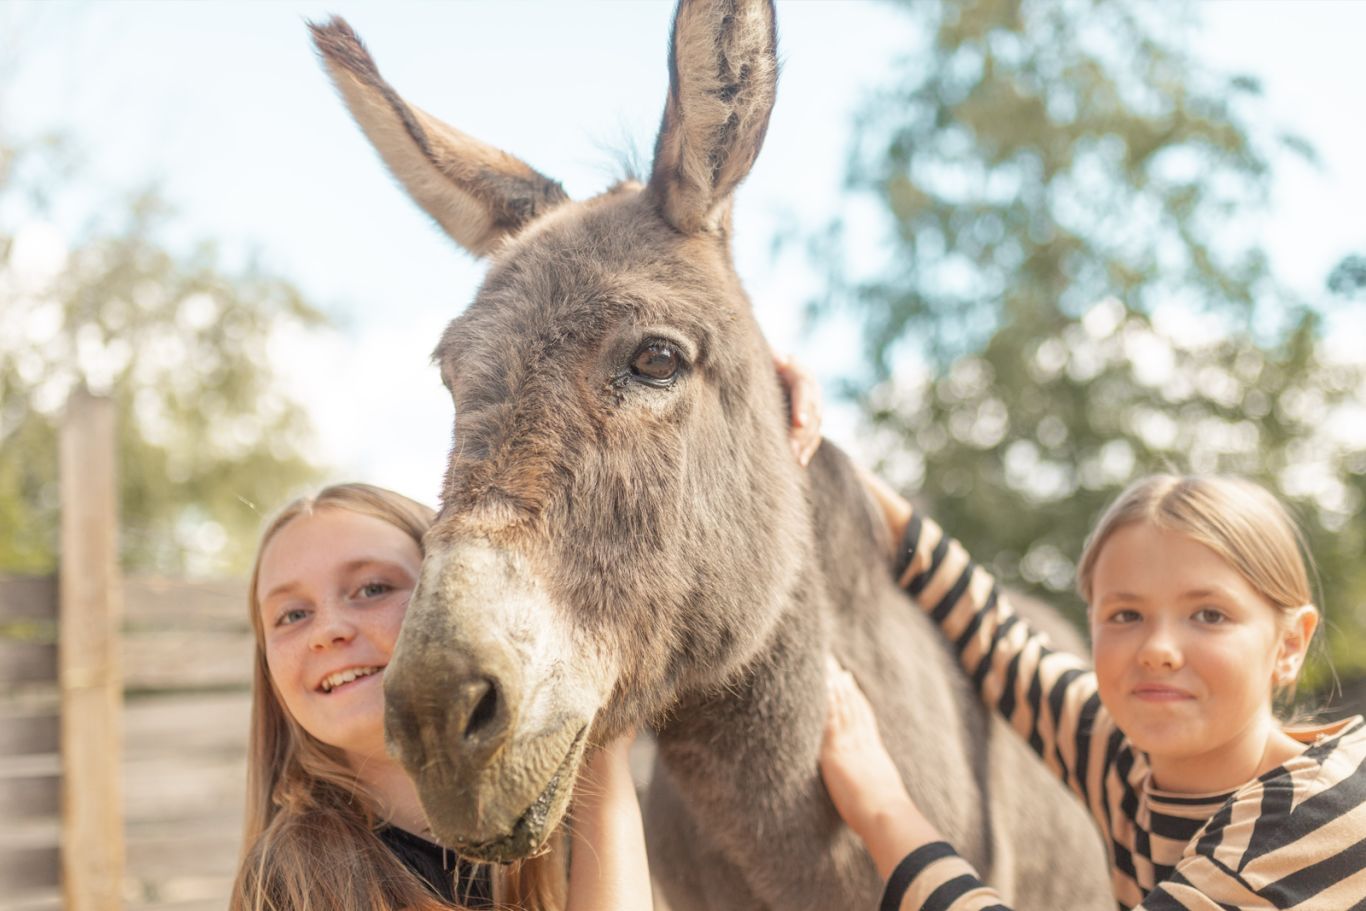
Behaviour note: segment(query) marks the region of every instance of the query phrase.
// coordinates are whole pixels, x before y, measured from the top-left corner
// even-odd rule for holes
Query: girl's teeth
[[[372,675],[378,671],[378,668],[369,668],[367,669],[358,669],[348,670],[332,676],[325,680],[322,687],[325,692],[329,692],[338,687],[361,677]]]

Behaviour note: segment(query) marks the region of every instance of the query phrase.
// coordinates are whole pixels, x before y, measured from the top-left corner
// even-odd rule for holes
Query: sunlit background
[[[1341,668],[1352,669],[1362,628],[1365,459],[1363,276],[1366,128],[1360,114],[1366,4],[1337,2],[1150,3],[1139,0],[945,3],[779,2],[782,82],[764,153],[736,200],[736,262],[774,347],[796,353],[826,387],[828,436],[921,497],[1005,578],[1067,601],[1073,558],[1096,511],[1127,479],[1154,468],[1240,471],[1259,477],[1293,500],[1317,550]],[[427,356],[444,324],[471,299],[482,273],[396,188],[324,79],[303,22],[339,12],[363,35],[387,79],[413,103],[523,158],[581,198],[607,186],[631,159],[646,168],[666,86],[667,3],[8,3],[0,17],[0,572],[44,572],[53,565],[56,517],[53,425],[72,386],[81,381],[121,403],[125,562],[130,570],[215,575],[242,571],[260,520],[292,493],[334,479],[365,479],[434,502],[450,434],[450,407]]]

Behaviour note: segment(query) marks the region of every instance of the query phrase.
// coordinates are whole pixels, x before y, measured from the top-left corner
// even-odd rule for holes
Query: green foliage
[[[893,250],[881,268],[857,272],[841,260],[839,224],[825,253],[836,283],[829,300],[844,302],[860,317],[877,383],[864,401],[888,478],[909,488],[1001,578],[1081,613],[1083,605],[1069,592],[1084,537],[1106,504],[1130,481],[1151,471],[1233,472],[1251,476],[1282,494],[1300,514],[1321,571],[1334,659],[1343,672],[1366,668],[1366,575],[1359,558],[1366,541],[1366,458],[1349,429],[1361,422],[1362,362],[1328,354],[1317,310],[1279,291],[1248,223],[1265,199],[1273,148],[1313,155],[1302,140],[1260,135],[1255,81],[1205,72],[1182,48],[1182,6],[1123,0],[957,0],[902,5],[924,35],[924,49],[901,62],[891,83],[865,106],[848,184],[882,211]]]
[[[1366,256],[1355,254],[1344,258],[1334,269],[1328,278],[1328,286],[1330,291],[1345,298],[1355,298],[1366,294]]]
[[[44,142],[0,149],[0,299],[0,572],[48,572],[55,566],[58,522],[56,436],[66,395],[80,384],[112,398],[117,404],[122,557],[126,568],[165,572],[242,570],[261,520],[252,503],[272,503],[318,473],[304,454],[310,431],[300,407],[280,396],[267,352],[280,329],[317,324],[322,318],[289,283],[254,266],[230,273],[220,267],[212,244],[176,251],[163,241],[175,223],[154,191],[101,207],[107,213],[69,240],[51,222],[79,186],[79,172],[59,141]]]

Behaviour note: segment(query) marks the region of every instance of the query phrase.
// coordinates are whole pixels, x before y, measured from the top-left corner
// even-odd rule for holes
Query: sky
[[[155,181],[180,212],[173,244],[215,238],[230,263],[252,257],[291,280],[338,321],[335,330],[278,336],[268,354],[282,376],[282,391],[306,406],[316,429],[316,458],[334,478],[370,480],[434,503],[449,442],[451,407],[428,356],[444,325],[473,297],[484,267],[453,245],[394,184],[328,84],[309,46],[304,20],[343,14],[364,38],[387,80],[411,102],[559,179],[576,199],[598,192],[618,176],[620,152],[634,145],[646,166],[667,87],[666,48],[672,5],[664,2],[123,2],[79,3],[0,0],[0,76],[9,79],[0,114],[20,135],[58,127],[75,133],[88,158],[92,201]],[[804,333],[800,311],[819,290],[819,278],[794,247],[775,257],[774,237],[817,230],[838,211],[852,115],[867,92],[886,76],[891,59],[914,48],[913,34],[896,11],[880,3],[779,0],[781,69],[778,101],[763,153],[736,199],[736,264],[774,349],[793,352],[814,372],[833,401],[837,379],[857,373],[860,345],[855,327],[838,321]],[[1359,115],[1366,68],[1358,37],[1366,33],[1366,3],[1347,0],[1207,0],[1196,7],[1204,25],[1195,45],[1210,66],[1255,75],[1264,83],[1268,120],[1306,137],[1319,149],[1319,165],[1281,161],[1268,215],[1258,226],[1279,276],[1293,289],[1316,297],[1331,266],[1347,253],[1365,249],[1366,120]],[[827,435],[858,454],[858,417],[851,407],[834,402],[826,413]]]

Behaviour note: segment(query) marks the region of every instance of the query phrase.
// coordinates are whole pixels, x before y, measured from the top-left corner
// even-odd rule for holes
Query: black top
[[[469,909],[489,909],[493,908],[491,879],[488,865],[474,864],[460,858],[452,851],[399,828],[388,826],[379,829],[376,833],[397,858],[428,886],[433,894],[447,903]]]

